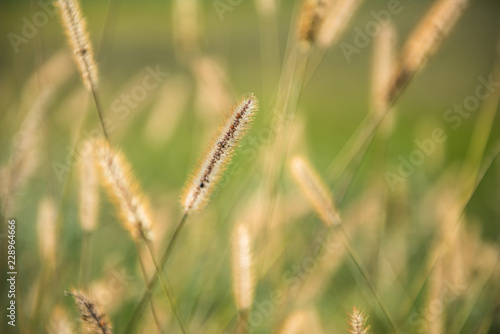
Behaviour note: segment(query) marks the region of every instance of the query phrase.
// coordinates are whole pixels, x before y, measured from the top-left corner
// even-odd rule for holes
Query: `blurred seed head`
[[[296,155],[291,161],[291,171],[294,179],[311,205],[324,223],[328,226],[340,224],[341,220],[333,201],[332,197],[326,185],[317,173],[305,159]]]
[[[48,197],[45,197],[40,201],[38,209],[37,225],[38,244],[40,253],[43,259],[51,268],[55,268],[56,260],[56,226],[57,212],[56,205],[53,199]]]
[[[317,35],[317,40],[319,45],[324,48],[330,47],[337,43],[360,4],[361,4],[362,0],[336,0],[331,7],[331,8],[325,16]]]
[[[233,230],[232,239],[232,267],[233,293],[238,310],[242,311],[250,309],[253,303],[254,293],[254,285],[252,250],[252,246],[251,237],[247,227],[242,223],[238,223]]]
[[[83,291],[79,291],[73,288],[70,292],[66,292],[65,294],[74,298],[76,305],[81,317],[81,319],[86,325],[88,330],[96,333],[105,334],[112,334],[112,328],[110,323],[106,315],[99,308],[96,304],[94,300],[88,297]]]
[[[83,230],[87,232],[91,232],[95,230],[98,224],[99,202],[100,202],[99,195],[98,168],[93,144],[89,141],[86,141],[83,145],[83,147],[79,161],[80,191],[80,204],[79,208],[80,218],[80,224]]]
[[[138,184],[134,179],[132,175],[130,166],[122,154],[111,148],[107,141],[101,140],[94,143],[95,151],[100,170],[105,187],[115,206],[119,212],[121,220],[126,229],[130,232],[133,238],[144,238],[148,240],[152,238],[151,230],[153,222],[151,218],[149,200],[142,192]]]

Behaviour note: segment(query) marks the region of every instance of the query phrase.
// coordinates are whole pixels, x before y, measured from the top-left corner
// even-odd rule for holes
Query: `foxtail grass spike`
[[[329,2],[328,0],[304,0],[300,14],[298,28],[298,36],[299,42],[308,44],[311,43],[315,43],[319,29],[323,21]]]
[[[354,307],[352,312],[350,315],[350,321],[349,323],[351,328],[350,329],[349,333],[352,334],[369,334],[370,332],[370,326],[366,326],[366,320],[367,320],[366,316],[355,307]]]
[[[61,18],[66,36],[73,53],[73,57],[78,68],[83,82],[88,91],[92,91],[95,90],[98,84],[98,78],[97,67],[95,62],[93,50],[86,27],[86,22],[81,12],[78,0],[58,0],[57,5],[59,9],[59,14]]]
[[[9,164],[0,169],[0,179],[2,186],[0,190],[1,212],[6,216],[10,216],[15,209],[15,200],[18,193],[25,185],[30,177],[34,174],[39,162],[39,155],[38,153],[40,141],[40,128],[46,115],[48,106],[51,100],[53,93],[52,88],[46,88],[41,93],[27,114],[19,130],[14,138],[11,158]]]
[[[80,224],[83,230],[87,232],[91,232],[95,230],[98,222],[99,200],[98,175],[97,163],[94,150],[94,147],[90,141],[85,142],[79,163],[80,171],[79,169],[80,183]]]
[[[238,310],[242,311],[250,309],[253,303],[254,291],[254,281],[252,269],[252,244],[250,234],[247,227],[243,224],[239,223],[234,229],[232,237],[232,265],[233,287],[233,293]]]
[[[87,326],[88,330],[95,333],[104,334],[111,334],[112,330],[111,325],[105,314],[101,312],[93,300],[92,300],[81,291],[80,292],[74,289],[69,292],[66,292],[65,294],[74,298],[74,299],[82,320]]]
[[[107,141],[102,140],[95,143],[95,150],[102,177],[104,182],[105,188],[120,213],[121,219],[125,227],[131,234],[133,238],[139,238],[143,237],[149,240],[152,236],[152,222],[149,201],[140,189],[139,185],[134,179],[132,175],[130,166],[121,153],[112,149]]]
[[[392,81],[390,93],[391,98],[395,98],[406,83],[413,75],[425,65],[427,61],[437,50],[444,39],[450,32],[467,5],[468,0],[437,0],[410,36],[403,50],[399,63],[398,68]]]
[[[341,220],[333,201],[332,197],[327,187],[317,173],[306,160],[301,157],[295,156],[291,162],[291,171],[294,179],[323,222],[328,226],[340,224]]]
[[[250,94],[242,98],[233,108],[228,115],[208,149],[204,159],[202,159],[197,170],[195,171],[188,184],[181,202],[184,208],[185,213],[201,211],[207,203],[211,194],[214,190],[225,168],[230,161],[234,153],[235,148],[237,148],[241,139],[246,133],[250,123],[258,107],[258,102],[254,95]]]
[[[52,198],[47,197],[47,198],[42,199],[39,205],[37,221],[37,229],[39,250],[44,262],[53,268],[55,267],[56,255],[56,216],[57,218],[56,204]]]
[[[351,19],[362,1],[363,0],[336,0],[331,8],[325,16],[324,20],[318,32],[318,44],[325,49],[337,43]]]
[[[389,108],[390,103],[388,93],[389,86],[396,67],[395,64],[395,48],[396,32],[393,24],[389,23],[381,28],[380,34],[376,36],[374,50],[372,85],[372,105],[375,113],[380,116]]]

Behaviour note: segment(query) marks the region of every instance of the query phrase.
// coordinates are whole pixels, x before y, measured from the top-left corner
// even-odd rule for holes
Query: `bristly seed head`
[[[370,326],[365,327],[366,323],[366,317],[362,312],[358,311],[356,307],[354,307],[352,312],[350,316],[350,320],[349,325],[350,323],[351,328],[349,332],[352,334],[368,334],[369,332]]]
[[[430,56],[434,54],[443,40],[448,34],[466,7],[468,0],[437,0],[413,32],[404,46],[398,68],[392,80],[389,95],[391,99],[395,99],[401,90],[414,74],[424,66]]]
[[[86,28],[86,24],[85,20],[82,16],[78,0],[57,0],[57,7],[59,7],[59,12],[69,44],[73,52],[73,57],[77,65],[82,78],[82,80],[87,90],[91,91],[96,89],[98,82],[97,65],[96,67],[92,46]]]
[[[240,140],[246,133],[250,123],[254,115],[258,108],[258,102],[253,94],[249,94],[241,99],[233,108],[220,128],[213,142],[209,147],[204,159],[200,162],[199,167],[193,175],[188,183],[182,201],[185,213],[202,210],[207,203],[209,199],[211,192],[213,192],[222,173],[234,154],[234,150],[238,145]]]
[[[138,184],[133,179],[130,167],[122,155],[111,148],[107,141],[102,140],[95,143],[95,150],[98,162],[105,187],[109,195],[120,212],[121,218],[126,228],[134,238],[142,238],[151,239],[152,218],[151,220],[149,201],[140,189]]]
[[[105,334],[112,334],[111,325],[107,319],[106,315],[100,311],[94,302],[82,292],[72,289],[71,291],[64,293],[68,296],[72,296],[79,311],[81,316],[82,321],[87,324],[89,330],[96,333]]]

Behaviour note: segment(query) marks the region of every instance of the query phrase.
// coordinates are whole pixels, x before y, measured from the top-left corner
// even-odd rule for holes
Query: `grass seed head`
[[[295,156],[291,162],[291,171],[294,179],[323,222],[328,226],[340,224],[341,220],[333,201],[332,197],[326,185],[306,160],[301,157]]]
[[[193,174],[190,180],[182,198],[182,204],[186,213],[200,211],[205,207],[223,172],[233,156],[235,148],[237,148],[241,139],[246,133],[255,113],[258,108],[258,101],[252,93],[243,97],[233,108],[229,113],[209,147],[204,159],[202,159],[197,170]]]
[[[98,82],[97,66],[95,62],[93,50],[86,27],[86,22],[80,10],[80,5],[78,0],[57,0],[57,6],[59,9],[59,13],[68,42],[72,50],[74,60],[79,70],[83,82],[88,91],[91,91],[96,89]]]
[[[252,244],[250,234],[246,225],[240,223],[235,226],[232,237],[232,265],[233,287],[233,292],[237,308],[241,311],[250,309],[253,303],[254,291],[254,281],[252,267]]]
[[[97,158],[105,188],[119,211],[121,219],[125,227],[131,234],[135,238],[140,238],[151,239],[152,235],[152,221],[150,213],[150,206],[148,198],[142,192],[138,184],[134,179],[132,175],[130,166],[121,153],[116,151],[111,148],[107,141],[101,140],[94,144]]]

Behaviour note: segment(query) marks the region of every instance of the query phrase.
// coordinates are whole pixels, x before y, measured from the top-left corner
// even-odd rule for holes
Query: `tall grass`
[[[500,96],[500,48],[485,40],[483,46],[494,57],[487,97],[478,102],[470,123],[460,144],[450,130],[444,146],[459,152],[460,159],[445,157],[431,171],[427,153],[395,190],[384,183],[385,173],[397,160],[393,147],[415,139],[419,150],[422,139],[411,135],[412,126],[405,124],[410,103],[423,110],[416,118],[430,124],[429,110],[442,109],[446,94],[456,86],[418,85],[428,99],[416,102],[411,95],[416,76],[425,71],[444,47],[440,65],[455,69],[454,77],[467,75],[456,65],[460,56],[446,48],[448,36],[468,44],[471,40],[458,34],[470,28],[471,19],[460,21],[469,5],[467,0],[435,0],[424,13],[406,12],[382,23],[373,38],[373,56],[368,69],[355,63],[356,70],[368,72],[361,81],[344,77],[349,70],[335,49],[356,31],[375,4],[358,0],[303,0],[293,4],[271,0],[257,0],[253,3],[215,2],[213,8],[197,0],[171,2],[168,22],[161,11],[165,40],[154,42],[154,55],[142,48],[152,40],[139,28],[145,19],[138,11],[161,5],[147,2],[119,13],[120,0],[111,1],[100,25],[94,4],[83,3],[86,18],[77,0],[57,0],[60,24],[75,64],[65,51],[52,52],[53,44],[37,44],[35,73],[23,79],[23,89],[5,118],[16,126],[4,125],[11,151],[0,169],[2,219],[17,217],[18,295],[19,333],[78,333],[312,333],[497,333],[500,284],[498,241],[486,241],[485,234],[498,235],[498,210],[490,208],[498,202],[496,160],[500,152],[496,118]],[[125,92],[119,91],[120,81],[131,75],[130,63],[147,62],[161,52],[168,45],[168,78],[151,88],[153,63],[135,75]],[[237,28],[245,14],[259,20],[245,23],[253,28],[235,37],[244,50],[232,50],[213,36],[228,33],[229,21]],[[356,92],[333,91],[327,97],[319,87],[332,82],[356,83]],[[89,36],[102,27],[101,40],[94,40],[109,61],[99,65]],[[336,100],[367,101],[365,113],[353,111],[354,102],[332,112]],[[97,114],[87,119],[84,91],[96,106]],[[410,22],[401,22],[407,14],[417,24],[405,39]],[[237,98],[234,91],[256,91]],[[72,67],[78,70],[79,81],[72,79]],[[399,50],[396,35],[405,40]],[[253,72],[259,58],[261,73]],[[126,108],[123,119],[114,114]],[[471,10],[492,6],[475,4]],[[224,21],[211,22],[222,13]],[[43,63],[48,52],[56,54]],[[229,62],[222,57],[235,53]],[[372,47],[361,50],[369,56]],[[98,66],[105,75],[99,79]],[[212,140],[204,134],[214,132]]]

